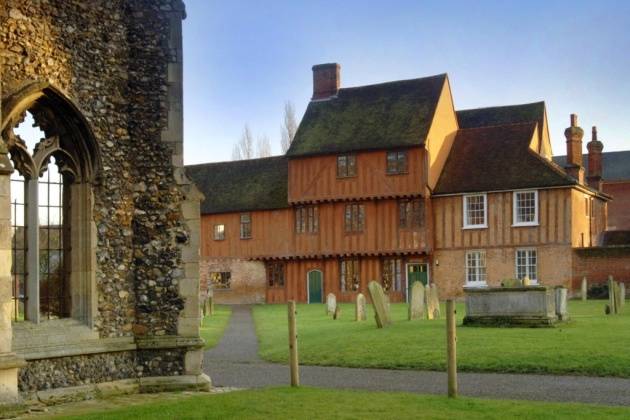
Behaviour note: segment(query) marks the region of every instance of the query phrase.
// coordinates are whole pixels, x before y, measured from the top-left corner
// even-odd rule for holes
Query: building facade
[[[136,390],[175,387],[209,388],[209,379],[201,370],[203,340],[199,338],[199,193],[185,175],[183,165],[181,23],[185,13],[181,0],[82,1],[64,0],[33,2],[6,0],[0,10],[0,83],[1,89],[0,200],[0,403],[16,403],[20,396],[42,398],[52,388],[78,389],[82,393],[98,393],[100,385],[113,383]],[[24,120],[34,124],[42,134],[42,139],[23,137]]]
[[[381,282],[392,301],[405,301],[412,282],[437,283],[443,296],[460,296],[463,286],[499,285],[503,280],[528,277],[531,281],[549,285],[571,285],[576,248],[595,246],[606,227],[606,209],[611,197],[588,182],[582,159],[582,132],[574,115],[565,133],[571,157],[563,168],[553,162],[544,103],[455,111],[448,77],[444,75],[350,88],[340,88],[340,70],[337,63],[313,66],[313,95],[286,156],[190,166],[188,172],[207,198],[202,205],[202,259],[208,261],[201,276],[214,291],[216,302],[237,302],[229,297],[243,293],[242,278],[266,290],[264,299],[259,293],[256,301],[283,302],[291,298],[301,302],[322,302],[331,291],[341,301],[352,301],[358,292],[366,293],[369,280]],[[259,264],[256,270],[242,267],[243,261]]]

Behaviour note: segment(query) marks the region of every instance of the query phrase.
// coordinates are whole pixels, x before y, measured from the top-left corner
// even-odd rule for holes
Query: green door
[[[428,271],[427,264],[407,264],[407,300],[410,295],[412,286],[414,282],[418,281],[422,282],[425,287],[428,283]]]
[[[322,272],[318,270],[313,270],[308,273],[308,283],[309,303],[323,303],[322,276]]]

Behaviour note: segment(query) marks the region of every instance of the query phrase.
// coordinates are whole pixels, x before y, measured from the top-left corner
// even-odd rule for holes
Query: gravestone
[[[615,305],[615,311],[617,314],[621,313],[622,307],[622,300],[620,284],[619,282],[614,282],[613,281],[615,293],[614,291]]]
[[[391,311],[390,312],[391,307],[390,302],[390,298],[388,294],[384,294],[386,309],[387,307],[387,312],[390,313]]]
[[[581,297],[582,301],[587,301],[588,285],[586,277],[583,277],[581,285]]]
[[[557,287],[555,290],[555,303],[556,309],[555,311],[557,316],[560,321],[564,321],[568,320],[567,300],[568,292],[567,288],[563,287]]]
[[[333,319],[336,320],[340,318],[341,312],[341,308],[340,306],[336,306],[335,310],[333,314]]]
[[[437,286],[434,282],[426,288],[429,289],[425,293],[427,297],[426,302],[427,300],[427,318],[431,320],[432,319],[439,319],[440,315],[439,296]]]
[[[334,314],[337,306],[336,297],[333,293],[329,293],[327,296],[326,305],[326,314],[329,315]]]
[[[370,296],[375,313],[375,317],[376,323],[378,328],[383,328],[391,323],[389,311],[387,306],[384,292],[380,284],[372,280],[368,285],[368,289]]]
[[[621,282],[620,281],[619,285],[620,307],[623,307],[625,305],[626,291],[625,283]]]
[[[409,300],[408,315],[408,320],[419,319],[423,319],[426,317],[425,312],[426,312],[425,299],[425,287],[421,282],[417,281],[412,285],[411,291],[411,295]]]
[[[359,293],[356,298],[355,317],[355,321],[362,321],[366,320],[366,301],[365,296],[361,293]]]

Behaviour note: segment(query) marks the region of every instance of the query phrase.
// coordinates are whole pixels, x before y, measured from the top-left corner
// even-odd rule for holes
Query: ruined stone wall
[[[19,372],[19,385],[22,390],[54,388],[144,376],[201,375],[201,351],[195,340],[198,335],[198,233],[193,230],[199,219],[199,196],[182,175],[181,44],[181,21],[185,14],[182,0],[4,0],[0,9],[0,80],[3,105],[12,94],[37,81],[48,84],[75,105],[87,122],[98,146],[100,165],[92,182],[94,231],[96,236],[95,269],[96,294],[93,326],[101,338],[130,337],[143,341],[152,349],[98,354],[83,354],[30,361]],[[192,339],[181,345],[176,339],[161,343],[156,339],[183,335]]]
[[[89,123],[100,148],[102,166],[94,193],[95,200],[94,217],[98,231],[97,262],[98,311],[96,325],[103,337],[131,335],[134,328],[146,334],[176,334],[178,315],[184,305],[178,294],[177,279],[183,275],[177,243],[187,241],[187,232],[181,221],[180,207],[181,195],[173,178],[172,149],[159,138],[167,125],[167,64],[170,52],[167,41],[169,20],[167,12],[180,5],[180,1],[118,0],[109,1],[61,0],[6,0],[0,12],[0,41],[3,46],[2,94],[4,98],[30,81],[47,81],[74,101]]]

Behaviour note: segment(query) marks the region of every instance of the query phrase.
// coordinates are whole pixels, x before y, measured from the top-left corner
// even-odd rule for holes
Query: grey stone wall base
[[[22,394],[23,403],[27,405],[39,404],[52,405],[128,394],[174,391],[190,391],[209,392],[212,386],[210,378],[206,374],[196,375],[168,376],[121,380],[94,384],[37,391]]]
[[[204,374],[198,375],[190,375],[159,377],[148,377],[140,379],[140,392],[144,393],[173,391],[191,391],[210,392],[212,385],[209,375]]]
[[[560,322],[557,317],[529,317],[507,316],[466,316],[463,320],[463,326],[484,327],[553,327]]]

